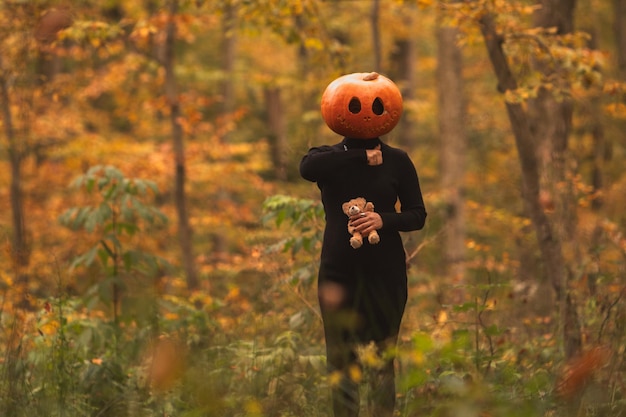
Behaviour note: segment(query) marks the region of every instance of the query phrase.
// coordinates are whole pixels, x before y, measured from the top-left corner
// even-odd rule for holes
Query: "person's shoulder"
[[[396,155],[400,157],[408,157],[408,153],[403,149],[387,144],[383,144],[383,148],[382,146],[383,151],[385,151],[389,154]]]
[[[383,145],[384,160],[389,162],[395,167],[403,172],[407,169],[415,169],[414,163],[406,150],[389,145]]]
[[[343,142],[337,142],[339,143],[331,144],[322,144],[313,146],[309,149],[324,149],[328,150],[333,149],[343,149]]]

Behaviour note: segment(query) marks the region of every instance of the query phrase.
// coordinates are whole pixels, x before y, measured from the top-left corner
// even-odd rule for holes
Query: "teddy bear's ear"
[[[345,214],[349,213],[348,212],[349,206],[350,206],[350,202],[346,202],[342,204],[342,209]]]

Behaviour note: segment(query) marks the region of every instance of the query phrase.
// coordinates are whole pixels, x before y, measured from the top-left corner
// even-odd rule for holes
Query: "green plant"
[[[83,230],[96,237],[96,243],[85,252],[79,255],[73,260],[71,268],[81,266],[89,267],[98,263],[105,277],[92,288],[89,293],[94,302],[101,301],[109,302],[112,307],[114,323],[119,324],[122,292],[128,281],[123,278],[151,277],[168,264],[165,260],[137,248],[139,242],[132,242],[131,238],[143,231],[141,226],[155,226],[167,224],[167,218],[158,208],[145,202],[151,192],[155,195],[159,190],[153,181],[125,177],[120,170],[112,166],[94,166],[71,183],[71,188],[87,193],[92,202],[83,206],[72,207],[64,212],[59,219],[61,224],[75,231]]]
[[[256,341],[239,340],[225,346],[215,346],[207,351],[207,360],[214,364],[220,364],[209,371],[209,378],[212,382],[212,392],[223,392],[221,415],[234,416],[258,415],[263,416],[314,416],[327,415],[319,400],[327,395],[325,377],[325,357],[321,352],[321,345],[313,346],[298,333],[291,330],[278,334],[266,347]]]
[[[295,265],[290,265],[289,280],[294,283],[301,282],[312,283],[317,274],[317,262],[312,262],[312,256],[319,253],[323,236],[324,214],[323,206],[319,201],[283,195],[275,195],[266,199],[263,204],[264,215],[262,219],[263,225],[273,222],[275,227],[281,228],[286,222],[289,226],[289,233],[282,239],[267,248],[267,252],[288,254],[292,260],[296,260]]]
[[[318,273],[318,262],[324,227],[324,210],[320,201],[283,195],[275,195],[266,199],[263,205],[264,212],[263,223],[267,224],[273,222],[277,229],[286,228],[285,237],[267,247],[266,254],[277,256],[279,265],[283,268],[280,272],[285,278],[279,281],[278,285],[283,289],[287,289],[297,296],[304,305],[300,310],[291,315],[289,322],[291,328],[295,329],[310,323],[312,318],[318,317],[317,311],[304,294],[312,288]]]
[[[263,225],[273,221],[276,227],[281,227],[286,221],[293,228],[297,230],[297,232],[280,241],[269,249],[274,250],[290,251],[294,255],[301,250],[311,253],[318,250],[317,245],[322,239],[323,232],[324,210],[322,205],[319,201],[283,195],[274,195],[266,199],[263,204],[264,215],[262,219]]]
[[[30,408],[31,412],[37,410],[36,415],[48,414],[61,417],[87,414],[89,409],[88,401],[82,392],[81,375],[88,362],[88,354],[84,344],[76,338],[79,325],[76,321],[70,326],[68,318],[74,314],[77,300],[68,298],[67,294],[61,293],[56,297],[45,302],[44,307],[39,314],[37,323],[38,333],[28,338],[30,347],[26,362],[31,371],[28,377],[30,389],[31,407],[24,407],[24,412]]]

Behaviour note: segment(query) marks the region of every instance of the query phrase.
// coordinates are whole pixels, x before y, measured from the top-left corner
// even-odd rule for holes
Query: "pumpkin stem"
[[[376,72],[372,72],[363,77],[364,82],[365,81],[369,81],[376,80],[379,76],[380,75]]]

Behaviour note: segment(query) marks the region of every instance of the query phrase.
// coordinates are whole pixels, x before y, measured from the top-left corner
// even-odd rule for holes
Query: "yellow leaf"
[[[245,410],[246,408],[247,415],[253,416],[257,416],[262,415],[262,407],[260,403],[256,400],[249,400],[245,405]]]
[[[613,103],[606,106],[605,107],[605,111],[610,115],[617,118],[624,119],[626,118],[626,105],[622,103]]]
[[[356,383],[357,383],[361,382],[362,378],[362,372],[359,366],[357,365],[351,365],[348,370],[349,376],[352,381]]]
[[[170,312],[166,312],[164,315],[164,318],[167,320],[177,320],[179,317],[179,315],[175,313]]]
[[[239,297],[240,293],[240,288],[238,287],[232,287],[229,292],[225,298],[225,301],[231,301],[235,300]]]
[[[137,35],[138,35],[143,38],[146,38],[151,35],[149,34],[153,31],[150,30],[150,27],[145,26],[141,28],[140,28],[136,31]]]
[[[339,371],[334,371],[328,376],[329,384],[331,387],[335,387],[339,385],[342,379],[342,373]]]
[[[439,314],[437,319],[437,323],[441,325],[442,325],[446,324],[448,319],[447,314],[443,309]]]
[[[50,335],[55,334],[57,330],[60,326],[58,321],[54,320],[49,322],[45,323],[40,327],[40,331],[45,335]]]

